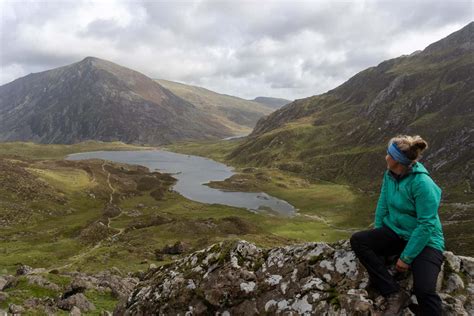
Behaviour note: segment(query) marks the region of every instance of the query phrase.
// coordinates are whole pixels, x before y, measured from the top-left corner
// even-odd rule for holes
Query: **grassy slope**
[[[324,94],[296,101],[280,110],[271,114],[259,123],[250,137],[233,151],[230,157],[234,162],[296,171],[303,175],[353,185],[365,190],[378,191],[382,174],[385,168],[384,155],[385,145],[391,137],[399,134],[422,135],[431,145],[425,154],[427,166],[435,180],[443,186],[445,199],[454,202],[474,202],[470,184],[473,180],[469,170],[473,163],[471,146],[472,138],[470,130],[474,116],[469,106],[474,102],[473,83],[474,60],[471,51],[460,51],[450,45],[444,49],[389,60],[361,72],[340,86]]]
[[[17,156],[24,159],[61,159],[68,155],[73,153],[94,151],[107,150],[144,150],[149,149],[152,147],[147,147],[135,145],[131,145],[120,142],[111,142],[89,141],[70,145],[48,144],[48,145],[29,142],[6,142],[0,143],[0,157],[13,157]]]
[[[261,117],[270,113],[273,109],[260,103],[251,101],[228,95],[217,93],[201,87],[193,86],[165,80],[155,80],[161,85],[170,90],[175,94],[188,101],[216,118],[221,123],[228,127],[237,135],[247,134],[251,132],[257,120]]]
[[[104,149],[131,149],[127,146],[92,143],[88,145],[68,146],[24,144],[1,144],[0,157],[10,171],[1,176],[21,174],[20,189],[3,188],[0,209],[1,218],[8,220],[1,228],[2,234],[0,241],[0,272],[9,273],[14,271],[18,262],[36,267],[55,268],[67,265],[67,269],[80,269],[86,271],[97,271],[115,266],[126,271],[133,271],[143,268],[142,260],[154,261],[153,251],[178,240],[187,242],[193,247],[198,248],[223,239],[232,238],[243,238],[265,246],[313,240],[324,240],[331,241],[348,237],[348,232],[334,230],[324,222],[305,216],[322,215],[333,206],[342,208],[353,203],[353,195],[343,186],[331,187],[326,184],[309,184],[288,174],[265,171],[265,176],[276,180],[261,184],[270,193],[283,197],[295,205],[304,216],[288,219],[251,213],[245,210],[219,205],[209,205],[190,201],[175,193],[166,191],[163,197],[157,200],[150,196],[150,190],[136,191],[137,184],[145,174],[138,176],[128,174],[128,167],[108,163],[105,169],[111,172],[111,183],[118,191],[114,198],[122,209],[122,215],[111,220],[111,229],[115,231],[142,223],[151,223],[158,216],[165,218],[166,222],[138,229],[128,230],[113,241],[106,240],[97,248],[97,243],[87,244],[79,236],[89,225],[104,218],[103,211],[111,191],[107,184],[107,174],[101,168],[102,161],[94,160],[83,162],[65,162],[56,159],[72,152]],[[336,217],[327,219],[335,223],[343,223]],[[296,190],[283,189],[295,185],[300,187]],[[138,216],[129,215],[135,210],[140,211]],[[29,158],[38,156],[44,158],[36,161]],[[224,153],[222,147],[215,154]],[[22,196],[24,188],[29,196]]]

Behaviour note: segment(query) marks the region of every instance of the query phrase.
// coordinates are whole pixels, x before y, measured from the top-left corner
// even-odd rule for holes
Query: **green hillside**
[[[304,175],[314,179],[322,179],[355,186],[363,190],[377,191],[385,165],[384,157],[386,145],[389,139],[398,134],[419,134],[429,142],[430,148],[422,161],[432,173],[433,177],[444,187],[444,198],[451,201],[472,201],[473,134],[472,123],[474,119],[472,108],[474,101],[474,22],[463,29],[428,47],[422,52],[389,60],[359,73],[340,86],[324,94],[296,101],[273,113],[259,122],[250,136],[228,156],[232,161],[259,166],[270,166]]]
[[[261,103],[243,99],[225,94],[220,94],[204,88],[160,79],[156,81],[161,85],[215,118],[219,122],[227,127],[237,135],[241,135],[250,133],[252,129],[260,118],[271,113],[274,109]]]

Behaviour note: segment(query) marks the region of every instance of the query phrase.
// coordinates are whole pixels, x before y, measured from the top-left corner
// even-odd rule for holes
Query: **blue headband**
[[[406,156],[398,147],[393,141],[390,146],[389,146],[387,150],[387,154],[391,156],[394,160],[402,164],[403,165],[408,166],[412,164],[412,160],[408,159]]]

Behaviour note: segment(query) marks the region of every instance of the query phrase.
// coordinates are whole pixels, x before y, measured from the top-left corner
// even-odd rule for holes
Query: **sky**
[[[474,0],[386,1],[304,1],[300,0],[210,1],[22,1],[0,0],[0,86],[30,73],[39,72],[77,62],[88,56],[102,58],[141,72],[149,77],[171,80],[204,87],[217,92],[252,99],[258,96],[280,97],[292,100],[319,94],[336,87],[360,71],[386,60],[419,50],[461,28],[474,20]]]

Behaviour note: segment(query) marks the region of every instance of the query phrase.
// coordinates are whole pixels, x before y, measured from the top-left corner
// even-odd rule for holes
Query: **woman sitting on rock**
[[[358,258],[368,271],[371,283],[387,300],[388,306],[383,315],[400,315],[409,302],[409,294],[401,288],[384,265],[383,256],[399,256],[396,267],[399,272],[412,271],[414,283],[413,287],[422,315],[441,315],[441,301],[436,291],[437,278],[443,261],[444,239],[438,211],[441,195],[441,190],[431,178],[423,165],[418,161],[422,152],[427,148],[427,143],[419,136],[400,135],[390,140],[387,151],[386,160],[388,169],[384,174],[381,191],[375,214],[375,229],[355,233],[350,240],[353,249]]]

